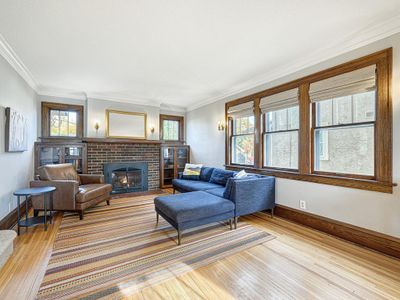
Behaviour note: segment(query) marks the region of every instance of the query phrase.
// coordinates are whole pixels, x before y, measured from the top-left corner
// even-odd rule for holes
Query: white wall
[[[276,203],[299,209],[299,200],[307,200],[307,211],[316,214],[398,237],[400,237],[400,187],[395,187],[393,194],[388,194],[320,184],[277,178]],[[393,106],[393,176],[394,182],[400,183],[400,123],[400,33],[391,37],[339,56],[314,66],[272,82],[267,83],[262,86],[247,92],[235,95],[228,98],[187,113],[187,140],[192,149],[194,162],[215,166],[222,166],[224,162],[224,135],[217,131],[217,122],[224,119],[224,102],[232,100],[242,96],[287,82],[304,76],[389,47],[393,47],[393,90],[392,94]]]
[[[225,117],[225,102],[219,101],[214,103],[189,112],[186,115],[186,131],[187,143],[191,148],[191,162],[202,163],[211,166],[222,168],[225,163],[225,131],[218,131],[217,126],[219,121],[223,122]]]
[[[16,190],[20,188],[27,187],[33,175],[33,171],[34,153],[33,155],[34,142],[37,136],[37,115],[36,94],[5,60],[0,55],[0,220],[17,207],[17,199],[11,194]],[[10,107],[24,114],[28,119],[28,151],[16,153],[6,153],[4,141],[5,125],[5,107]]]

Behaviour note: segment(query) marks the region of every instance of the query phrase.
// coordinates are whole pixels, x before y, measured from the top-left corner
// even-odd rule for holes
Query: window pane
[[[299,106],[294,107],[288,108],[288,129],[290,130],[299,128]]]
[[[166,140],[179,140],[179,121],[169,120],[164,120],[163,123],[163,139]]]
[[[375,90],[370,92],[353,95],[354,118],[354,122],[363,122],[374,121],[375,119]]]
[[[272,167],[292,169],[298,169],[298,131],[291,131],[289,132],[285,132],[271,133],[265,134],[264,143],[264,166],[268,167]]]
[[[337,128],[321,129],[315,130],[315,170],[320,171],[349,174],[370,175],[374,175],[374,125],[368,125],[366,126],[357,126]]]
[[[318,127],[323,126],[328,126],[333,125],[333,104],[332,100],[325,100],[316,103],[316,124]]]
[[[68,134],[70,137],[74,137],[77,136],[77,123],[76,125],[77,113],[75,112],[70,112],[68,113],[69,121],[68,130]]]
[[[57,110],[51,110],[50,113],[50,136],[59,136],[59,124],[60,126],[59,117],[59,111]]]
[[[254,133],[254,116],[250,116],[248,117],[243,117],[234,119],[234,135],[245,134]]]
[[[362,93],[316,102],[316,126],[321,127],[335,125],[347,124],[374,121],[375,119],[375,91],[368,92]]]
[[[338,125],[343,124],[347,124],[352,123],[352,96],[348,96],[344,97],[341,97],[333,99],[333,109],[334,111],[333,116],[334,116],[333,120],[333,124]]]
[[[255,135],[251,134],[250,135],[234,136],[232,138],[232,163],[238,164],[253,165],[254,163],[254,136]]]
[[[68,118],[68,112],[64,111],[60,111],[60,136],[68,136],[68,127],[69,123]]]
[[[299,129],[299,107],[297,106],[285,109],[269,112],[266,113],[265,118],[265,124],[266,132],[270,132],[286,130]]]

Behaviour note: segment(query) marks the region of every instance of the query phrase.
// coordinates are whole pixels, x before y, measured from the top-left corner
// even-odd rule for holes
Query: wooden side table
[[[18,236],[20,233],[20,227],[30,227],[35,226],[39,224],[44,224],[44,230],[47,231],[47,221],[49,217],[51,223],[53,215],[52,213],[53,207],[53,193],[57,188],[50,186],[48,187],[41,187],[21,189],[13,193],[18,199],[17,209],[18,213]],[[43,197],[44,215],[35,217],[28,217],[28,196],[40,196],[42,195]],[[21,220],[20,205],[20,197],[25,197],[26,212],[26,216],[24,220]],[[47,215],[47,207],[46,194],[50,200],[50,216]]]

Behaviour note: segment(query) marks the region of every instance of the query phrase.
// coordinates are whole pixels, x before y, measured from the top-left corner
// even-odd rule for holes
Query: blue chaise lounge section
[[[243,178],[235,178],[236,172],[214,168],[203,167],[199,177],[194,179],[192,175],[186,180],[180,173],[179,179],[172,180],[174,192],[178,191],[182,194],[176,195],[159,196],[155,198],[155,208],[158,221],[158,215],[160,215],[178,231],[178,244],[180,244],[181,236],[181,231],[187,229],[214,222],[228,220],[232,227],[232,218],[236,229],[238,217],[265,210],[271,210],[271,215],[275,206],[275,177],[253,174],[249,174]]]

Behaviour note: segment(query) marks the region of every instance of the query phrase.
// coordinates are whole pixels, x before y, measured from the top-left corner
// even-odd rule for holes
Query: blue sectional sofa
[[[196,180],[183,178],[182,174],[179,174],[179,179],[172,180],[173,189],[183,193],[197,191],[204,191],[210,194],[232,201],[235,205],[235,217],[249,214],[264,210],[273,210],[275,206],[275,177],[249,173],[244,179],[234,179],[237,172],[215,168],[203,167],[200,174],[200,178]]]
[[[232,218],[236,229],[238,217],[256,212],[270,209],[272,214],[275,206],[275,178],[270,176],[266,176],[255,174],[249,174],[244,178],[239,179],[235,178],[236,172],[216,168],[202,167],[200,177],[186,177],[180,174],[178,179],[172,180],[173,189],[182,193],[178,195],[159,196],[155,198],[155,208],[157,215],[157,221],[159,214],[174,227],[178,230],[178,244],[180,244],[181,236],[181,231],[190,228],[217,221],[229,220],[232,228]]]

